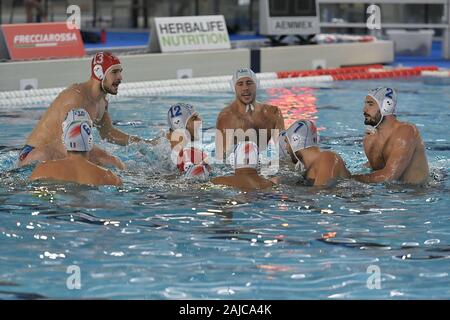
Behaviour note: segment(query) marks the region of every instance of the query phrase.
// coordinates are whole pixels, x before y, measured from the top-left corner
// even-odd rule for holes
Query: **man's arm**
[[[123,162],[117,157],[110,154],[104,150],[95,145],[94,145],[92,149],[89,153],[88,158],[89,161],[98,165],[102,167],[110,165],[114,166],[120,170],[124,170],[125,166]]]
[[[106,139],[108,142],[123,146],[127,145],[131,143],[140,142],[144,142],[154,145],[158,142],[154,140],[149,140],[134,136],[129,135],[118,129],[113,126],[112,120],[107,110],[104,114],[97,127],[102,139]]]
[[[331,175],[330,170],[326,170],[326,172],[320,172],[317,176],[314,181],[314,186],[323,186],[327,184],[332,178],[332,173]]]
[[[369,160],[368,160],[363,164],[363,168],[368,168],[372,169],[372,167]],[[367,133],[365,133],[363,140],[363,149],[366,144],[366,138],[367,138],[369,134]]]
[[[89,169],[85,169],[84,174],[83,180],[89,184],[98,185],[96,186],[105,185],[111,185],[118,186],[122,185],[121,179],[109,170],[96,165],[90,165]]]
[[[279,131],[285,130],[285,126],[284,119],[283,115],[280,109],[276,106],[271,106],[276,110],[274,111],[276,118],[276,122],[275,129],[281,130]]]
[[[368,183],[378,183],[388,181],[398,180],[402,175],[410,163],[417,142],[414,136],[414,129],[408,126],[399,128],[398,135],[393,142],[392,148],[392,152],[388,157],[385,167],[383,169],[375,171],[369,174],[354,175],[351,177],[358,181]]]
[[[106,173],[103,177],[99,182],[100,184],[109,185],[120,186],[123,184],[121,179],[109,170],[108,169]]]

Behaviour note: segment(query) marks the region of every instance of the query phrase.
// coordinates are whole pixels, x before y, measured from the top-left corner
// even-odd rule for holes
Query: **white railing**
[[[231,77],[225,76],[220,76],[216,77],[209,77],[186,79],[182,79],[159,81],[150,81],[129,83],[121,85],[118,96],[110,96],[110,100],[133,97],[145,97],[159,95],[179,93],[188,94],[194,93],[217,92],[231,92],[231,88],[230,83]],[[53,88],[51,89],[38,89],[26,91],[8,91],[0,92],[0,107],[5,108],[10,108],[38,105],[49,105],[64,88]],[[280,87],[286,87],[298,85],[305,85],[312,86],[334,81],[332,77],[328,75],[306,77],[286,78],[278,79],[276,73],[260,73],[258,77],[261,89]]]
[[[421,0],[318,0],[319,4],[323,3],[327,3],[360,4],[412,4],[447,4],[449,0],[425,0],[427,1]]]

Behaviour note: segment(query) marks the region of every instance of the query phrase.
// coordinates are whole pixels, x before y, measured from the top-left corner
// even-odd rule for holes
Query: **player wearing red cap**
[[[53,102],[43,115],[28,138],[26,144],[19,154],[19,165],[23,166],[35,161],[42,161],[66,158],[67,152],[61,141],[61,125],[70,109],[81,108],[86,110],[99,131],[101,138],[118,145],[126,145],[132,142],[138,142],[143,139],[124,133],[113,126],[108,110],[107,94],[117,95],[122,78],[122,67],[118,58],[110,53],[106,52],[99,52],[93,58],[91,64],[91,77],[88,81],[78,84],[74,84],[62,91]],[[100,165],[113,165],[120,169],[124,169],[124,164],[116,157],[94,145],[90,153],[90,161]]]

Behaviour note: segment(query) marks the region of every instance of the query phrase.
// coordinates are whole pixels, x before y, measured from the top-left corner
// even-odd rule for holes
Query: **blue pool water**
[[[100,142],[101,146],[123,159],[129,168],[119,174],[125,182],[123,187],[87,187],[59,184],[26,182],[32,168],[15,169],[16,153],[47,106],[0,109],[0,297],[11,299],[36,298],[187,299],[409,299],[450,298],[450,244],[449,183],[450,144],[449,140],[450,93],[447,87],[424,85],[420,80],[383,82],[399,89],[399,118],[418,125],[425,142],[431,170],[430,182],[425,188],[391,184],[367,185],[351,181],[342,181],[332,189],[314,189],[296,183],[298,178],[285,167],[279,172],[287,179],[271,192],[247,193],[215,187],[208,183],[183,181],[174,176],[163,145],[152,149],[142,146],[119,147]],[[362,148],[362,101],[368,89],[380,85],[378,81],[339,82],[315,88],[279,88],[260,92],[259,100],[281,104],[289,121],[302,117],[317,119],[323,148],[330,148],[340,153],[352,172],[361,171],[365,158]],[[213,128],[218,111],[233,98],[231,93],[207,93],[203,95],[165,96],[115,100],[110,106],[112,117],[121,128],[130,133],[150,138],[165,130],[166,109],[173,103],[183,101],[195,104],[205,122],[204,129]],[[80,267],[81,290],[69,290],[66,285],[69,265]],[[381,289],[368,289],[367,282],[374,267],[381,272]],[[229,172],[229,167],[214,169],[214,174]]]

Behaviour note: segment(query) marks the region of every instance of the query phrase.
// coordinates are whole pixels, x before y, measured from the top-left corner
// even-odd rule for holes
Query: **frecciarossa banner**
[[[84,45],[80,33],[78,29],[69,29],[65,22],[59,22],[57,23],[39,23],[17,24],[1,25],[3,34],[11,60],[23,60],[52,58],[81,57],[85,55]]]

